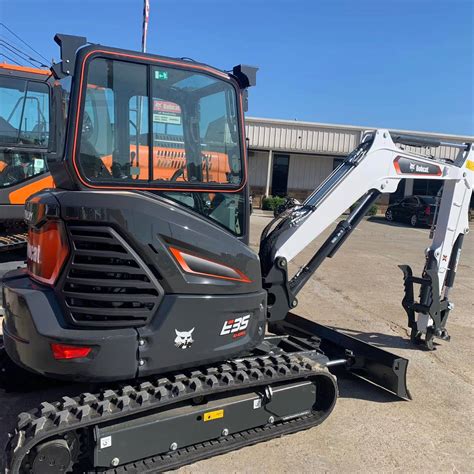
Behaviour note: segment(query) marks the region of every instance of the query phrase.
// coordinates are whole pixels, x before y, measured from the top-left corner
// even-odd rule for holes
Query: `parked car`
[[[427,226],[431,226],[435,215],[436,205],[436,197],[432,196],[409,196],[400,201],[393,204],[389,205],[386,211],[385,216],[388,221],[394,221],[407,222],[413,227],[425,225]]]

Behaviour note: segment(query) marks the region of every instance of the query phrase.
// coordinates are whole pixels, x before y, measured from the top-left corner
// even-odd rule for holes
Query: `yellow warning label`
[[[474,161],[468,160],[466,164],[466,167],[472,171],[474,171]]]
[[[210,421],[217,419],[223,418],[224,416],[224,411],[222,408],[221,410],[217,410],[209,412],[204,413],[203,419],[205,422]]]

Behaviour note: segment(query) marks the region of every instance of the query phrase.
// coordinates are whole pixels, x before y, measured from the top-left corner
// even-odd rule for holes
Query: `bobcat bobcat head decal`
[[[192,330],[186,331],[179,331],[175,329],[176,337],[174,341],[175,346],[184,350],[185,349],[190,348],[194,341],[192,337],[192,334],[195,328],[190,329]]]

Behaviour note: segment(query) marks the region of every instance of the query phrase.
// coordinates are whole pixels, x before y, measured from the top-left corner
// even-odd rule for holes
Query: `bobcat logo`
[[[175,346],[184,350],[185,349],[190,348],[194,341],[192,337],[192,334],[195,328],[193,328],[189,331],[179,331],[175,329],[176,337],[174,341]]]

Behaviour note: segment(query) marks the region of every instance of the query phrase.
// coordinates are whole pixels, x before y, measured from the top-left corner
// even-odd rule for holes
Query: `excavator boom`
[[[304,203],[289,210],[268,225],[262,235],[260,251],[264,276],[270,291],[278,292],[283,287],[286,298],[275,298],[277,305],[270,310],[272,320],[284,319],[287,311],[297,305],[296,296],[324,260],[333,256],[381,193],[394,193],[403,178],[443,180],[443,190],[438,204],[437,217],[432,230],[432,244],[427,248],[425,267],[421,278],[414,278],[410,267],[402,266],[406,292],[403,305],[408,314],[408,323],[412,331],[412,339],[419,341],[421,333],[426,334],[426,345],[432,349],[432,337],[449,338],[446,328],[447,315],[452,306],[447,298],[453,284],[464,236],[469,232],[468,215],[474,180],[474,152],[470,143],[456,145],[459,149],[458,157],[452,162],[441,160],[403,149],[408,146],[414,147],[441,146],[441,142],[427,141],[423,138],[397,135],[392,137],[389,131],[383,129],[367,133],[362,142],[345,160],[307,199]],[[303,250],[348,208],[359,199],[359,204],[348,218],[338,223],[336,228],[307,265],[303,266],[288,282],[288,275],[282,273],[282,268],[286,269],[287,263]],[[414,301],[413,282],[421,285],[419,304]]]

